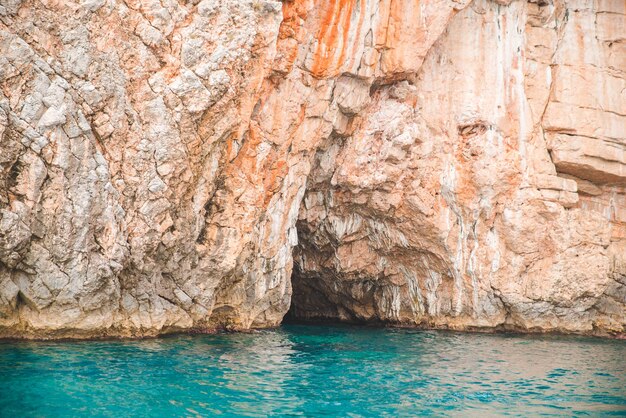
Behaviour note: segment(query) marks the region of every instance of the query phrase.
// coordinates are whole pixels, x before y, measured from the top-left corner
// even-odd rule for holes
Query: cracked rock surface
[[[612,0],[283,0],[68,0],[64,1],[0,0],[0,337],[36,338],[146,336],[187,330],[244,329],[276,326],[290,308],[296,318],[345,320],[458,329],[507,329],[619,335],[626,331],[626,3]]]

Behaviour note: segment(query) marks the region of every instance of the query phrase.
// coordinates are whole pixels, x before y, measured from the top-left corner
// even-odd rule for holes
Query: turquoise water
[[[234,334],[179,336],[139,341],[73,342],[0,342],[0,417],[42,416],[288,416],[292,415],[321,416],[493,416],[512,415],[535,416],[626,416],[626,341],[620,341],[573,337],[540,337],[468,334],[426,331],[292,325],[252,334]]]

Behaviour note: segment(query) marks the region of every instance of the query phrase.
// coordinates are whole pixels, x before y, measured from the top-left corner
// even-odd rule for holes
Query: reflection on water
[[[0,416],[212,416],[220,414],[254,416],[280,415],[383,416],[414,415],[456,416],[460,413],[477,416],[525,415],[557,415],[626,416],[626,342],[574,337],[489,335],[347,327],[287,326],[280,329],[250,334],[228,334],[208,336],[184,336],[138,341],[39,343],[0,343]]]

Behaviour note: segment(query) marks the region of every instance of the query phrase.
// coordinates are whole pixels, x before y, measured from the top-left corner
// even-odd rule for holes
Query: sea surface
[[[463,416],[478,417],[503,416],[626,416],[626,341],[576,337],[497,335],[338,326],[289,325],[277,329],[247,334],[191,335],[134,341],[48,342],[0,342],[0,417],[50,417],[106,416],[113,417],[196,416]]]

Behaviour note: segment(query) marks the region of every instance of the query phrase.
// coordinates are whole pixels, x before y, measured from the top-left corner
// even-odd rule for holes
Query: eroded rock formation
[[[111,0],[60,1],[2,0],[0,12],[0,337],[46,337],[142,336],[184,330],[243,329],[278,325],[292,303],[292,315],[303,318],[320,318],[465,329],[490,328],[620,334],[626,323],[626,3],[612,0],[292,0],[115,1]]]

